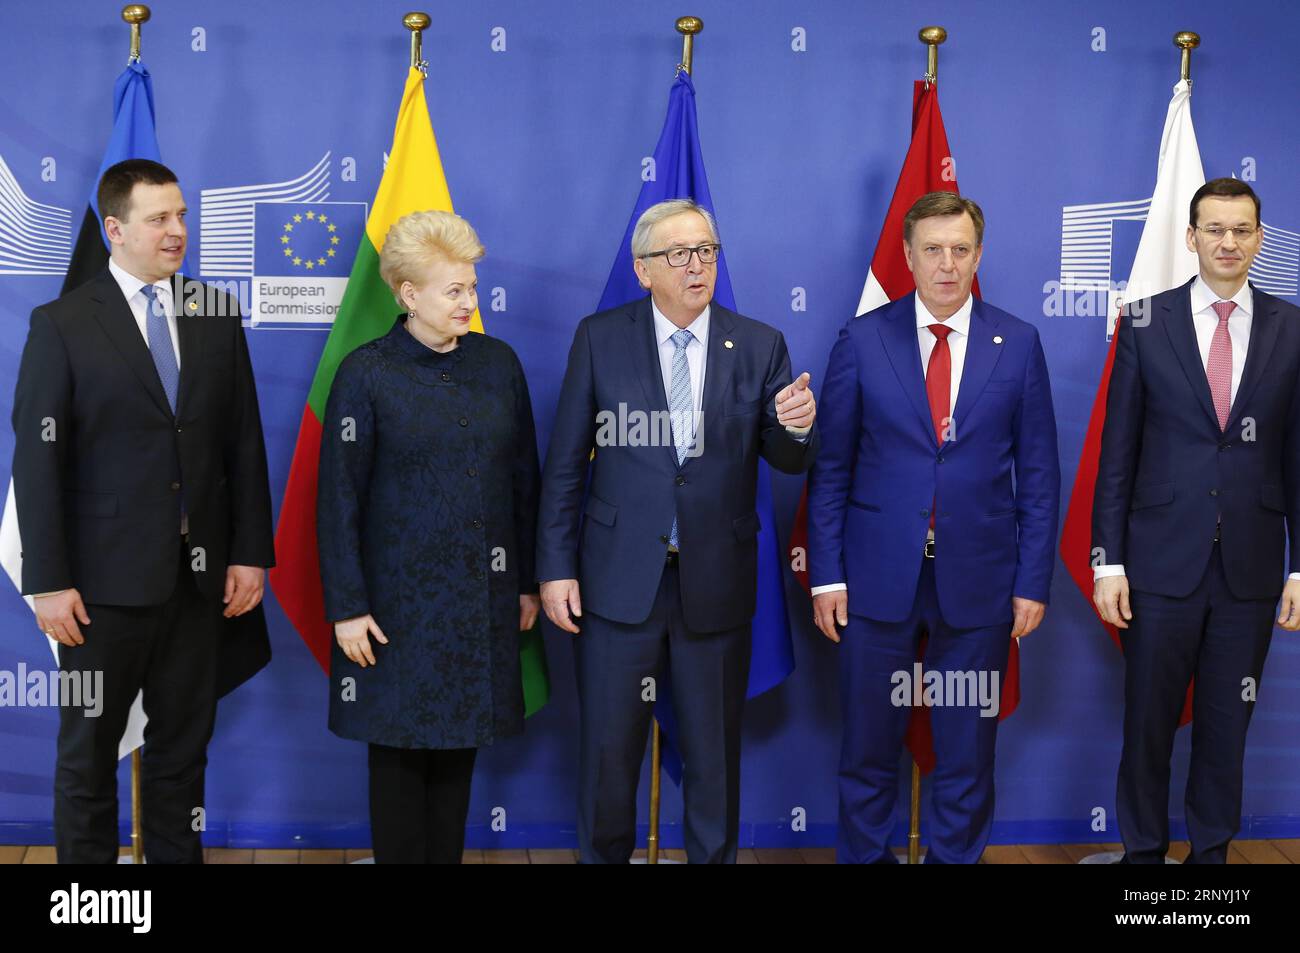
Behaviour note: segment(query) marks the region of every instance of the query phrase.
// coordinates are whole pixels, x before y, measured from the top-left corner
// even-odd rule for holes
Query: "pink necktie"
[[[1217,301],[1212,306],[1219,319],[1212,338],[1206,370],[1211,392],[1221,431],[1227,426],[1231,404],[1232,359],[1232,346],[1228,328],[1228,319],[1236,306],[1233,301]]]

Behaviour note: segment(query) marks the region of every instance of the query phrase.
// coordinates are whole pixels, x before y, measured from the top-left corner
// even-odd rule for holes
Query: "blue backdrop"
[[[515,347],[527,370],[544,451],[573,326],[598,301],[661,126],[681,44],[672,20],[687,12],[704,18],[694,69],[705,158],[739,309],[784,331],[796,371],[811,370],[816,388],[837,330],[853,313],[908,140],[912,85],[925,66],[917,28],[939,22],[951,33],[940,53],[940,98],[962,185],[988,217],[981,282],[985,298],[1039,326],[1052,375],[1065,486],[1070,486],[1106,346],[1104,316],[1059,313],[1050,293],[1062,274],[1062,223],[1068,206],[1142,201],[1152,194],[1161,126],[1179,67],[1172,33],[1195,28],[1204,39],[1193,59],[1193,112],[1206,174],[1251,178],[1261,195],[1281,293],[1296,302],[1300,63],[1292,50],[1300,15],[1288,2],[1233,7],[1199,0],[1162,4],[1099,0],[1082,6],[1023,2],[897,4],[717,2],[668,5],[512,2],[437,4],[425,40],[430,111],[456,208],[477,227],[489,251],[479,270],[486,329]],[[144,32],[144,59],[154,78],[162,159],[179,173],[192,213],[189,256],[209,278],[254,274],[254,248],[217,231],[222,203],[251,201],[249,187],[284,183],[281,194],[334,202],[373,201],[409,59],[403,2],[237,3],[158,2]],[[7,420],[30,308],[58,295],[57,267],[3,264],[7,208],[49,225],[43,253],[58,261],[60,228],[73,240],[110,131],[112,82],[125,64],[128,32],[116,3],[51,1],[7,10],[0,51],[9,78],[0,93],[0,409]],[[361,846],[368,843],[364,749],[326,731],[326,680],[268,593],[275,661],[221,706],[208,775],[208,843],[237,846]],[[1047,621],[1023,646],[1023,704],[1000,731],[997,842],[1117,840],[1113,812],[1122,709],[1122,660],[1059,564]],[[826,845],[833,838],[838,727],[834,647],[812,628],[808,599],[786,578],[798,669],[786,683],[748,706],[743,767],[742,845]],[[520,738],[481,753],[470,817],[470,844],[485,847],[572,846],[576,768],[576,714],[569,637],[547,631],[554,699]],[[1266,669],[1247,754],[1244,836],[1300,836],[1300,643],[1279,632]],[[48,843],[57,714],[50,709],[0,708],[0,842]],[[320,328],[248,328],[278,508],[310,378],[326,335]],[[51,666],[48,649],[16,591],[0,584],[0,670]],[[1141,222],[1114,223],[1111,277],[1126,280]],[[781,538],[786,540],[802,482],[773,474]],[[1172,814],[1180,818],[1189,736],[1182,731],[1175,756]],[[679,843],[680,798],[665,787],[665,842]],[[0,428],[0,480],[8,481],[13,432]]]

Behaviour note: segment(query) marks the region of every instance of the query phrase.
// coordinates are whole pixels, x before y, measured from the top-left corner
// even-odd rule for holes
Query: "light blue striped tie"
[[[144,285],[141,290],[147,301],[147,319],[146,326],[148,346],[169,404],[173,412],[176,412],[179,375],[178,365],[169,328],[165,308],[158,296],[157,289],[152,285]]]
[[[689,330],[678,330],[670,337],[675,349],[672,361],[671,372],[670,417],[673,439],[679,465],[683,462],[693,443],[694,419],[694,408],[690,372],[687,356],[687,347],[694,338]],[[669,539],[670,545],[676,548],[679,542],[677,520],[675,516]]]

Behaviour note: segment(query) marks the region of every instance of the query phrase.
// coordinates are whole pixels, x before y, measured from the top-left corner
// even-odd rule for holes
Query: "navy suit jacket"
[[[936,506],[934,567],[940,608],[946,623],[959,628],[991,626],[1012,620],[1012,595],[1047,603],[1054,566],[1060,483],[1054,412],[1043,351],[1035,327],[977,299],[973,302],[969,335],[950,437],[941,447],[935,438],[917,337],[914,295],[908,295],[847,323],[832,351],[818,408],[824,443],[808,485],[810,579],[813,586],[847,583],[849,612],[884,622],[903,621],[913,608],[932,506]]]
[[[755,611],[758,517],[755,506],[758,457],[788,474],[807,471],[820,442],[815,424],[807,443],[794,439],[777,420],[774,397],[792,380],[787,348],[780,331],[712,303],[697,456],[688,456],[679,467],[669,428],[651,423],[636,434],[637,421],[668,410],[649,297],[583,319],[575,332],[544,468],[537,543],[538,580],[578,578],[583,609],[616,622],[637,625],[649,617],[657,593],[674,514],[679,522],[681,597],[686,624],[697,633],[725,630],[749,624]]]
[[[1220,431],[1192,320],[1189,283],[1135,304],[1121,316],[1109,389],[1093,509],[1093,551],[1104,564],[1123,564],[1132,588],[1176,598],[1189,596],[1201,582],[1210,557],[1217,522],[1221,519],[1221,546],[1226,577],[1232,593],[1241,599],[1276,599],[1282,590],[1289,528],[1290,571],[1300,571],[1300,329],[1300,309],[1253,287],[1253,314],[1245,367],[1225,430]]]

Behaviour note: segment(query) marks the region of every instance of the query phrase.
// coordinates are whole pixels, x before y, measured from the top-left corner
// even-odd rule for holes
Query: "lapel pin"
[[[994,345],[999,345],[1003,343],[1003,339],[999,334],[998,336],[994,336],[993,341]]]
[[[191,300],[188,304],[189,310],[193,312],[198,310],[198,305],[196,301]]]
[[[733,349],[734,345],[732,341],[728,339],[724,341],[724,347],[728,349]]]

